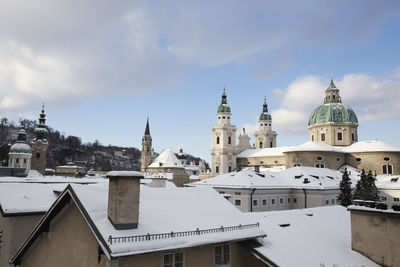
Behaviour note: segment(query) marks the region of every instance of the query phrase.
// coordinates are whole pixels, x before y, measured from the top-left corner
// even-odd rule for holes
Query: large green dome
[[[312,113],[309,119],[308,126],[312,126],[312,125],[332,123],[341,124],[351,123],[352,124],[358,124],[358,120],[356,115],[354,111],[349,107],[341,103],[328,103],[320,106],[315,109]]]

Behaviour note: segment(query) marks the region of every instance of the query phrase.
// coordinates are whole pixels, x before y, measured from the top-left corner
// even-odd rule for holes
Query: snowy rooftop
[[[258,157],[275,156],[284,156],[283,152],[292,148],[294,147],[290,146],[287,146],[285,147],[275,147],[271,148],[251,149],[247,149],[243,151],[237,155],[237,158]]]
[[[335,189],[339,187],[339,184],[342,178],[342,172],[324,168],[302,167],[295,167],[280,171],[269,171],[261,172],[261,176],[252,170],[242,170],[238,172],[233,172],[189,184],[191,186],[203,186],[203,185],[215,187],[248,188],[298,188],[321,189]],[[356,176],[351,175],[354,185],[356,181]],[[304,184],[304,178],[307,178],[309,182]]]
[[[350,153],[365,152],[400,152],[400,148],[399,147],[395,147],[381,141],[376,140],[374,141],[362,141],[354,143],[351,145],[346,147],[342,147],[341,150],[344,152]]]
[[[342,152],[338,147],[332,146],[329,145],[323,142],[317,142],[309,141],[305,143],[298,146],[295,146],[288,149],[283,152],[294,152],[313,151],[320,151],[337,152],[341,153]]]
[[[167,167],[183,168],[183,166],[179,160],[177,158],[171,149],[166,149],[161,152],[161,153],[148,167],[148,168]]]
[[[261,227],[267,232],[268,238],[260,240],[262,246],[254,249],[259,253],[266,257],[277,265],[284,267],[307,266],[363,266],[367,267],[380,266],[355,251],[351,250],[351,240],[350,213],[343,206],[331,206],[298,210],[291,210],[283,211],[247,213],[248,217],[260,222]]]
[[[1,212],[5,215],[10,215],[24,213],[45,213],[56,199],[58,195],[53,190],[59,190],[61,185],[63,191],[68,184],[60,184],[56,185],[52,184],[38,184],[16,183],[0,183],[0,200]]]
[[[7,176],[3,177],[0,177],[0,184],[5,183],[39,183],[46,184],[66,183],[89,184],[102,183],[107,182],[107,180],[102,178],[99,178],[95,176],[92,178],[77,178],[62,176],[36,176],[20,177],[16,177]]]

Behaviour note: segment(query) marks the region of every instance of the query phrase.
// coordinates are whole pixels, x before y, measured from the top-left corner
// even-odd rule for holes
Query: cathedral
[[[254,146],[250,146],[250,138],[246,133],[244,128],[238,139],[238,144],[236,144],[236,127],[231,124],[232,113],[227,101],[227,96],[224,88],[221,101],[217,111],[217,124],[212,127],[211,172],[213,176],[247,168],[258,170],[263,169],[284,169],[299,166],[317,167],[322,168],[338,169],[349,166],[362,170],[371,171],[376,174],[400,175],[400,149],[378,140],[370,141],[358,141],[358,120],[354,111],[349,107],[343,104],[339,91],[331,76],[331,81],[325,92],[325,97],[322,105],[318,106],[310,115],[308,125],[309,141],[298,146],[276,147],[277,133],[272,130],[272,117],[268,112],[268,107],[265,98],[258,124],[258,129],[254,134]]]

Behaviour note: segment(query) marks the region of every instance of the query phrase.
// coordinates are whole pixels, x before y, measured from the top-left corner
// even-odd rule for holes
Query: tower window
[[[263,143],[261,141],[259,144],[260,149],[261,148],[263,148]]]
[[[219,173],[219,166],[216,166],[216,173]]]
[[[332,95],[332,98],[335,99],[335,95]]]
[[[337,136],[338,141],[342,141],[343,140],[343,136],[342,132],[339,132],[338,131]]]
[[[312,141],[314,141],[314,135],[311,136]]]
[[[228,144],[231,144],[231,138],[232,137],[228,136]]]
[[[321,133],[321,141],[325,141],[325,133]]]
[[[36,153],[36,158],[40,158],[40,153]]]
[[[352,133],[352,140],[354,143],[355,139],[355,135],[356,134]]]
[[[231,172],[232,171],[232,167],[230,165],[228,168],[228,172]]]
[[[19,158],[17,158],[16,161],[16,163],[19,163]]]
[[[270,147],[272,148],[273,147],[273,143],[271,141],[270,143]]]
[[[217,137],[216,139],[216,143],[219,144],[220,144],[220,137]]]
[[[25,158],[24,160],[24,164],[26,164],[27,160]]]

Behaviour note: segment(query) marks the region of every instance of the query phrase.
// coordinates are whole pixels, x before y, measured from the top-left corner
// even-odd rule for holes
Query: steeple
[[[146,135],[150,136],[149,120],[149,119],[148,117],[147,120],[147,121],[144,135]]]
[[[27,134],[25,130],[24,126],[21,122],[21,128],[18,132],[17,142],[20,143],[25,143],[27,139]]]
[[[333,81],[333,74],[331,74],[331,79],[329,87],[325,90],[326,96],[324,100],[324,104],[335,103],[342,103],[341,98],[339,94],[339,90],[336,86]]]
[[[47,139],[48,134],[48,130],[46,129],[46,125],[45,123],[46,119],[46,115],[44,109],[44,105],[43,103],[41,112],[39,116],[39,123],[35,129],[34,132],[36,137],[35,140],[42,140],[45,142],[47,142],[46,137]]]
[[[226,89],[224,87],[223,92],[223,93],[221,97],[221,103],[219,107],[218,108],[217,112],[220,113],[231,113],[230,107],[228,106],[227,101]]]
[[[268,106],[266,102],[266,98],[264,95],[264,99],[263,110],[259,118],[259,122],[260,121],[272,120],[272,118],[270,114],[268,114]]]
[[[48,143],[47,138],[49,133],[46,127],[45,120],[46,122],[46,115],[44,109],[44,105],[43,103],[41,112],[39,116],[39,122],[37,126],[34,131],[35,137],[32,143],[32,150],[33,154],[32,161],[32,169],[36,170],[43,175],[45,174],[45,170],[47,158]]]

